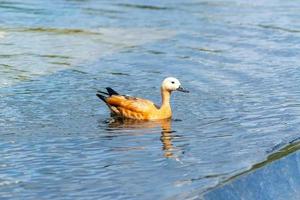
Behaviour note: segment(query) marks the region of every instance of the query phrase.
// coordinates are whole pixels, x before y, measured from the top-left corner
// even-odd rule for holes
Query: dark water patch
[[[281,152],[290,146],[293,147],[294,147],[294,144],[296,144],[295,146],[297,147],[298,142],[299,144],[300,138],[300,137],[296,137],[291,139],[290,139],[287,141],[283,141],[275,145],[269,150],[267,150],[267,153],[271,153],[279,151],[280,152]]]
[[[4,67],[4,68],[1,69],[1,72],[6,71],[7,72],[11,71],[24,72],[28,72],[26,70],[18,69],[14,66],[5,64],[0,64],[0,65]]]
[[[25,75],[20,74],[18,75],[13,79],[15,79],[21,81],[31,80],[29,79],[32,77]]]
[[[36,28],[32,28],[16,29],[13,31],[24,32],[37,32],[37,33],[41,32],[57,34],[76,35],[78,34],[83,35],[101,35],[101,33],[95,32],[79,29],[68,29],[52,28],[48,28],[38,27]]]
[[[67,62],[48,62],[52,64],[58,65],[71,66],[71,64]]]
[[[221,53],[225,51],[221,50],[217,50],[205,48],[198,48],[194,47],[190,49],[192,49],[198,51],[206,52],[213,53]]]
[[[84,74],[89,74],[87,72],[77,69],[72,69],[73,72]]]
[[[7,46],[11,46],[15,44],[13,43],[4,43],[0,42],[0,45]]]
[[[21,56],[24,54],[2,54],[1,53],[0,58],[12,58],[17,56]]]
[[[70,59],[73,58],[69,56],[57,55],[53,55],[55,54],[51,55],[52,54],[47,55],[43,55],[31,53],[21,53],[17,54],[0,54],[0,58],[12,58],[16,57],[29,56],[27,57],[33,56],[45,58],[53,58],[66,59]]]
[[[257,26],[265,29],[270,29],[282,31],[292,33],[300,33],[300,30],[292,29],[281,27],[276,26],[272,25],[262,25],[260,24]]]
[[[31,8],[35,6],[34,5],[18,3],[18,6],[16,6],[16,2],[11,2],[3,1],[5,2],[0,2],[0,9],[5,9],[7,13],[8,11],[14,13],[28,13],[38,15],[44,15],[49,14],[46,9],[38,8]]]
[[[154,50],[147,50],[148,53],[158,55],[162,55],[167,53],[165,52]]]
[[[126,13],[125,11],[117,10],[110,9],[98,8],[94,8],[88,7],[90,8],[85,8],[83,9],[84,11],[89,13],[93,15],[96,14],[100,14],[102,15],[103,13],[112,14],[112,15],[115,14],[122,14]]]
[[[172,10],[172,8],[171,7],[167,7],[152,5],[148,5],[136,4],[120,3],[119,4],[115,4],[122,7],[131,8],[139,9],[148,10]]]
[[[131,75],[127,73],[117,72],[110,72],[110,74],[117,76],[129,76]]]
[[[70,59],[73,57],[61,55],[50,54],[48,55],[36,55],[38,56],[48,58],[55,58],[66,59]]]

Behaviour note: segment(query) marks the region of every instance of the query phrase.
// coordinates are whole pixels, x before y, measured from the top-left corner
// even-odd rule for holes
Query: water
[[[251,173],[246,174],[232,181],[228,181],[225,185],[209,192],[202,197],[208,200],[213,199],[230,199],[234,200],[243,199],[270,199],[268,200],[277,199],[298,199],[300,195],[298,188],[300,184],[299,179],[299,151],[287,156],[287,154],[299,149],[299,142],[296,144],[289,145],[280,151],[273,154],[269,156],[267,160],[254,166],[250,171],[253,171],[255,167],[257,170]],[[281,158],[280,161],[276,159]],[[275,161],[273,162],[270,164],[271,161]],[[260,167],[264,167],[260,169]]]
[[[186,197],[196,197],[265,160],[270,153],[299,137],[300,107],[299,96],[300,75],[299,70],[300,30],[298,4],[293,1],[186,1],[99,1],[77,1],[73,0],[55,1],[27,0],[29,1],[0,1],[0,125],[2,155],[0,161],[0,196],[4,199],[171,199]],[[170,75],[177,77],[191,94],[174,94],[172,100],[174,114],[172,122],[140,123],[130,121],[109,123],[109,111],[95,96],[95,90],[110,86],[123,93],[145,97],[160,103],[159,86],[163,78]]]

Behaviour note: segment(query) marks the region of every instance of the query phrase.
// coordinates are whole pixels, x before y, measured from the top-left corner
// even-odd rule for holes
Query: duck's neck
[[[170,98],[171,92],[168,91],[162,88],[161,87],[162,103],[162,104],[160,108],[161,112],[162,112],[171,116],[171,112],[173,111],[171,111]]]

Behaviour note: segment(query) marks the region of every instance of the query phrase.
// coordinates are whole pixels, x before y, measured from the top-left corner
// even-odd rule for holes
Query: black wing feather
[[[100,98],[100,99],[106,103],[106,97],[100,94],[96,94],[96,96]]]
[[[120,94],[116,92],[116,91],[109,87],[106,87],[106,89],[108,93],[110,96],[113,95],[118,95]]]

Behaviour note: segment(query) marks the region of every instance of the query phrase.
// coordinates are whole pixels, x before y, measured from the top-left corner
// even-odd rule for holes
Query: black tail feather
[[[113,95],[118,95],[120,94],[116,92],[116,91],[109,87],[106,87],[106,89],[108,93],[110,96]]]
[[[100,98],[100,99],[106,103],[106,97],[100,94],[96,94],[96,96]]]
[[[97,92],[102,94],[109,95],[109,93],[98,90]]]

